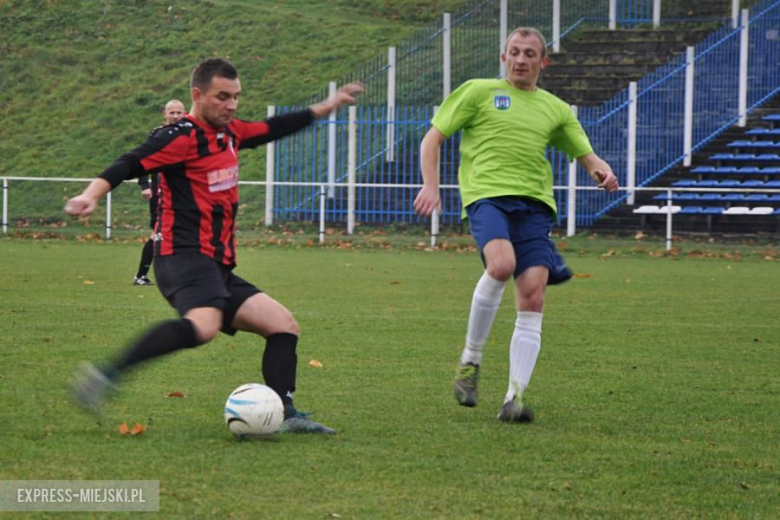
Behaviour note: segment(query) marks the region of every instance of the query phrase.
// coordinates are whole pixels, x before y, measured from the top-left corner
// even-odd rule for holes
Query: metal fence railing
[[[579,117],[597,153],[609,162],[623,186],[642,187],[686,159],[734,122],[744,121],[747,113],[780,91],[780,21],[780,0],[764,0],[757,3],[735,29],[730,18],[722,19],[723,25],[685,55],[678,56],[599,107],[579,107]],[[394,186],[385,188],[375,187],[358,190],[355,218],[362,222],[420,222],[410,207],[416,190],[401,185],[419,182],[418,149],[435,107],[442,98],[442,72],[432,63],[439,59],[438,48],[442,46],[441,29],[431,30],[395,48],[394,75],[386,74],[387,70],[361,71],[343,81],[359,79],[376,83],[356,109],[356,143],[354,173],[358,183]],[[273,166],[267,176],[279,182],[327,183],[330,187],[326,208],[328,221],[344,222],[346,218],[345,201],[333,187],[347,179],[349,167],[348,125],[347,109],[342,109],[332,121],[323,121],[274,147]],[[451,49],[473,45],[486,48],[484,55],[474,50],[474,62],[461,69],[453,64],[449,83],[456,85],[470,77],[497,75],[498,40],[490,32],[501,32],[493,24],[505,17],[495,8],[500,2],[474,2],[474,10],[449,19]],[[578,214],[569,216],[567,192],[556,193],[560,219],[572,220],[578,226],[589,225],[614,206],[633,201],[633,191],[618,196],[595,191],[583,193],[576,205]],[[317,189],[291,185],[277,189],[271,202],[271,219],[312,220]],[[541,17],[548,2],[507,2],[507,15],[514,25],[535,25],[549,31],[549,16]],[[447,140],[442,151],[441,184],[457,184],[458,135]],[[582,23],[583,15],[576,19],[571,13],[588,14],[603,11],[609,0],[582,0],[562,3],[579,9],[561,11],[561,25]],[[561,153],[550,151],[555,185],[568,185],[569,165]],[[461,217],[458,195],[446,195],[441,223],[454,223]],[[577,169],[576,186],[592,184],[586,172]],[[387,103],[388,78],[395,79],[396,87],[392,103]],[[335,146],[329,143],[327,125],[335,125]],[[617,5],[648,5],[638,0]],[[641,18],[623,20],[629,25]]]

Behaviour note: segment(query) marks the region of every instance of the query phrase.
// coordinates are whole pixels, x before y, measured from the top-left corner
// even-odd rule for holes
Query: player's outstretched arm
[[[423,179],[423,187],[418,194],[414,202],[414,210],[419,214],[423,216],[430,216],[435,210],[441,213],[441,203],[439,185],[439,174],[438,169],[440,149],[446,137],[441,131],[434,127],[432,127],[426,134],[421,143],[420,159],[421,171]]]
[[[337,90],[335,94],[324,101],[313,105],[309,107],[313,114],[317,117],[323,117],[342,106],[348,104],[356,104],[355,96],[365,90],[365,87],[362,83],[356,82],[345,85]]]
[[[102,178],[96,178],[90,184],[81,194],[69,199],[64,208],[65,213],[74,216],[87,216],[93,213],[97,206],[98,200],[111,190],[111,184]]]
[[[592,152],[584,156],[578,158],[579,163],[583,166],[599,187],[610,193],[617,192],[619,185],[617,179],[608,163]]]

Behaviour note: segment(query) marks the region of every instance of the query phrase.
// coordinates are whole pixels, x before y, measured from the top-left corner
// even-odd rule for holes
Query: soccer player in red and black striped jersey
[[[156,226],[157,217],[158,185],[156,173],[141,175],[138,180],[138,184],[141,189],[142,197],[149,201],[150,215],[150,226],[153,231],[150,237],[144,245],[138,271],[134,278],[133,285],[144,286],[153,285],[148,275],[153,259],[154,245],[153,247],[154,230]],[[169,125],[175,123],[185,115],[185,109],[183,103],[178,100],[174,99],[166,103],[163,112],[164,125]],[[150,134],[152,136],[163,127],[154,128]]]
[[[159,290],[182,318],[157,324],[105,366],[82,364],[73,387],[74,397],[83,408],[99,414],[106,392],[114,387],[121,375],[141,362],[182,349],[192,348],[210,341],[221,331],[232,335],[238,330],[255,333],[267,339],[261,368],[265,383],[279,394],[286,408],[282,432],[309,432],[333,434],[334,430],[311,420],[293,406],[297,361],[298,324],[290,311],[280,303],[236,275],[235,222],[238,206],[238,150],[258,146],[294,133],[343,105],[352,103],[364,87],[358,83],[346,84],[333,96],[304,110],[255,122],[248,122],[235,118],[241,87],[236,68],[225,59],[213,58],[200,63],[191,74],[192,110],[177,123],[162,127],[138,147],[120,157],[86,188],[84,192],[68,201],[64,209],[69,215],[86,216],[95,210],[99,199],[123,181],[151,172],[159,172],[159,217],[156,225],[154,269]]]

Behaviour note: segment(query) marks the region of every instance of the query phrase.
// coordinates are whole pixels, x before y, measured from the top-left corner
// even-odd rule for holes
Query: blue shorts
[[[525,198],[510,196],[504,196],[479,200],[465,207],[472,234],[477,243],[484,264],[483,249],[488,242],[494,239],[505,239],[512,243],[516,258],[515,279],[528,268],[535,266],[546,266],[549,270],[548,284],[553,285],[568,281],[572,276],[572,272],[558,253],[550,235],[554,220],[553,212],[546,204]]]

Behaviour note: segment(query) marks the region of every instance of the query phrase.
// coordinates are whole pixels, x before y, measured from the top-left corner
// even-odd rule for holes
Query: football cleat
[[[306,417],[292,417],[283,421],[283,422],[278,433],[318,433],[332,435],[336,435],[337,431],[322,424],[314,422]]]
[[[460,405],[468,407],[472,407],[476,406],[478,399],[478,393],[477,388],[479,376],[480,365],[469,362],[458,366],[453,388],[455,397]]]
[[[101,415],[103,403],[108,392],[117,390],[115,384],[101,371],[92,364],[88,362],[84,362],[77,367],[75,374],[75,379],[71,389],[72,395],[74,400],[81,408],[90,413],[97,416]]]
[[[517,399],[513,399],[504,403],[497,418],[502,421],[512,423],[512,422],[527,423],[533,422],[534,414],[532,410],[524,405]]]
[[[133,285],[138,286],[147,286],[154,285],[154,283],[145,275],[138,277],[134,277]]]

